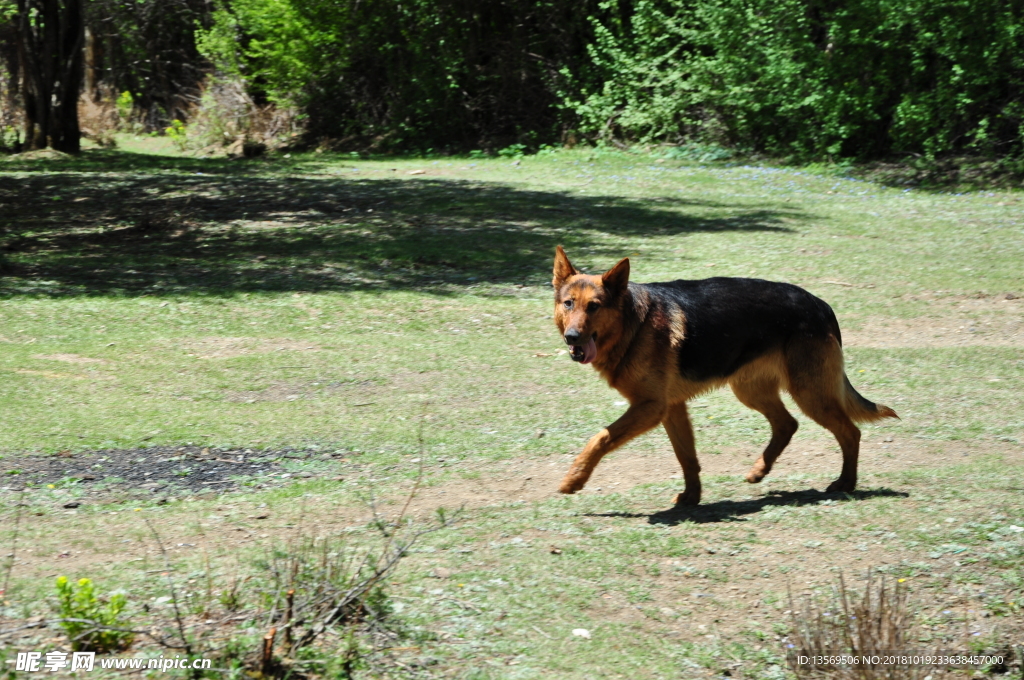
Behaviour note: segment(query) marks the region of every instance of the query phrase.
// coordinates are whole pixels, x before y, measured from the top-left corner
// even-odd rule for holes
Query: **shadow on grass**
[[[0,189],[4,220],[0,225],[0,296],[37,295],[230,295],[238,292],[420,289],[447,292],[476,283],[545,285],[555,244],[564,244],[580,265],[607,265],[626,253],[614,237],[734,232],[790,232],[783,222],[805,219],[800,211],[774,206],[741,209],[727,204],[658,197],[644,200],[523,189],[495,182],[438,179],[429,177],[361,179],[357,169],[337,163],[291,177],[288,167],[272,163],[172,158],[108,152],[98,162],[78,160],[27,167],[13,163],[0,169],[20,173],[4,177]]]
[[[813,489],[798,491],[773,491],[757,499],[738,501],[725,500],[694,506],[678,506],[651,514],[615,512],[601,513],[590,513],[586,516],[606,517],[647,518],[650,524],[675,525],[686,522],[707,523],[745,521],[744,516],[755,514],[768,507],[783,506],[819,505],[822,501],[829,500],[843,502],[862,500],[879,497],[909,497],[909,493],[883,488],[879,488],[840,494],[823,492]]]

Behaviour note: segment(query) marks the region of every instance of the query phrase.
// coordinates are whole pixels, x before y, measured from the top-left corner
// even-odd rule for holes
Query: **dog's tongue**
[[[581,362],[583,364],[590,364],[596,357],[596,344],[592,335],[584,349],[584,357]]]

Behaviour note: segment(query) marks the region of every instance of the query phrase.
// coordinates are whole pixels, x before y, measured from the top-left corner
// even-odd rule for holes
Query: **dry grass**
[[[800,680],[823,678],[846,680],[918,680],[927,674],[926,667],[913,664],[890,665],[853,663],[843,664],[815,661],[821,657],[842,657],[857,658],[883,656],[892,653],[907,654],[916,638],[914,616],[909,609],[906,589],[902,587],[900,578],[893,581],[869,572],[862,593],[849,592],[841,574],[830,598],[816,601],[808,598],[799,609],[790,597],[793,631],[790,637],[792,646],[787,655],[788,666]]]
[[[79,98],[78,106],[79,124],[83,136],[104,148],[112,148],[116,146],[114,135],[122,129],[123,123],[119,114],[115,101],[117,94],[112,90],[107,90],[103,97],[95,100],[86,94]]]
[[[201,152],[210,153],[226,146],[229,154],[249,157],[259,155],[265,150],[286,146],[301,133],[297,109],[274,104],[260,105],[253,101],[241,82],[211,79],[206,83],[198,105],[192,113],[187,129],[188,145],[200,148]]]

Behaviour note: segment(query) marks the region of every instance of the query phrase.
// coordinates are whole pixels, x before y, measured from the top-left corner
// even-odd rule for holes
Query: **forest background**
[[[672,145],[681,153],[711,161],[739,154],[763,154],[796,161],[936,158],[956,154],[988,158],[1017,173],[1024,163],[1024,0],[374,0],[0,0],[0,145],[8,151],[47,147],[73,152],[79,147],[75,131],[109,145],[115,128],[168,135],[199,150],[237,145],[253,151],[290,145],[363,152],[532,151],[544,146],[588,143]]]

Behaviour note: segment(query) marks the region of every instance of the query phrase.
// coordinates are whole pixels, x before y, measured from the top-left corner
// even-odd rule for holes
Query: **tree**
[[[174,119],[187,120],[190,108],[198,100],[209,65],[196,49],[195,30],[210,23],[213,3],[209,0],[89,0],[85,4],[86,39],[85,60],[86,95],[96,100],[100,97],[130,93],[135,117],[149,130],[162,130]]]
[[[80,134],[77,105],[83,77],[83,55],[84,33],[82,0],[17,0],[16,35],[21,70],[25,112],[25,150],[39,149],[49,147],[63,152],[76,153],[80,150]]]

